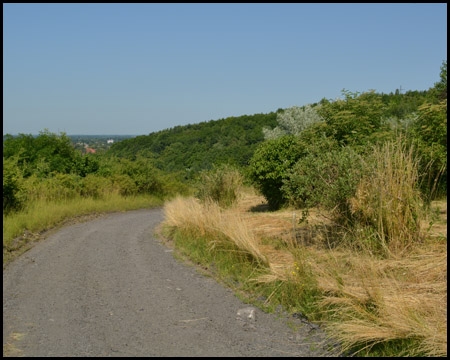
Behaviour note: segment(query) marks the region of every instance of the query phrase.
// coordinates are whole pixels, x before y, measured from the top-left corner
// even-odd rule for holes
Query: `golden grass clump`
[[[373,344],[390,340],[413,339],[420,339],[420,348],[417,348],[417,353],[424,352],[433,356],[446,356],[447,340],[447,287],[446,283],[447,257],[446,252],[425,256],[413,256],[399,260],[381,260],[368,257],[354,257],[344,253],[329,255],[328,259],[315,266],[319,286],[325,295],[321,301],[321,307],[330,309],[333,313],[339,313],[339,321],[326,323],[328,330],[347,347],[357,344]],[[328,262],[328,266],[323,265]]]
[[[413,244],[421,240],[423,236],[421,229],[421,220],[425,215],[422,210],[423,206],[419,191],[416,186],[418,179],[417,161],[413,156],[413,148],[407,149],[400,137],[395,141],[386,143],[381,147],[375,147],[371,164],[373,169],[359,184],[355,196],[350,201],[350,207],[353,214],[357,214],[362,222],[374,227],[377,231],[378,237],[382,247],[389,255],[400,255]]]
[[[166,220],[165,222],[168,226],[172,226],[189,231],[194,232],[202,236],[211,235],[211,244],[213,247],[215,243],[225,239],[234,243],[236,247],[252,255],[258,261],[264,264],[268,261],[258,246],[258,240],[253,232],[243,220],[238,215],[223,210],[216,202],[210,201],[205,201],[201,202],[196,199],[191,197],[187,198],[177,197],[164,206]]]
[[[220,225],[217,230],[224,234],[229,239],[239,248],[251,254],[255,259],[263,264],[267,264],[267,259],[261,250],[258,239],[245,221],[238,214],[231,212],[226,212],[222,214]]]
[[[203,236],[212,232],[219,227],[221,221],[220,208],[218,205],[212,202],[205,202],[203,205],[198,199],[191,197],[184,197],[178,196],[164,205],[165,223],[170,226],[190,231],[194,231]]]

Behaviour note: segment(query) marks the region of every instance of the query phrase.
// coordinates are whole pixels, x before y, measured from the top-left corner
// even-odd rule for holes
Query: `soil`
[[[336,356],[337,352],[320,328],[302,319],[282,313],[270,314],[241,301],[230,290],[188,264],[176,259],[172,249],[155,236],[155,230],[163,220],[163,210],[159,208],[109,214],[79,223],[73,223],[46,235],[23,254],[3,267],[3,356],[245,356],[272,357],[301,356]]]

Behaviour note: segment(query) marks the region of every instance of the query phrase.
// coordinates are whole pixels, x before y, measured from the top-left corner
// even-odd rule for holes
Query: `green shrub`
[[[414,122],[410,128],[408,134],[415,149],[416,155],[419,159],[418,165],[420,188],[425,200],[430,201],[437,198],[446,196],[447,192],[447,98],[436,104],[426,103],[419,108],[418,118]]]
[[[17,156],[13,156],[7,159],[3,158],[3,210],[6,214],[12,211],[19,210],[23,207],[24,203],[23,182],[22,173],[17,164]]]
[[[95,199],[99,199],[104,197],[104,195],[108,194],[113,192],[111,179],[93,174],[87,174],[82,180],[82,184],[81,195],[85,197],[91,197]]]
[[[326,129],[327,136],[335,138],[341,145],[360,145],[364,146],[367,142],[375,133],[387,131],[389,127],[385,120],[384,113],[384,107],[381,95],[376,93],[372,90],[368,92],[360,93],[353,93],[344,89],[342,92],[345,98],[334,101],[324,101],[317,107],[317,111],[327,124]]]
[[[218,166],[214,166],[212,170],[202,171],[199,176],[198,191],[196,195],[201,201],[206,201],[211,200],[215,202],[220,206],[224,208],[232,206],[238,199],[238,195],[243,184],[243,177],[239,171],[230,165],[223,164]]]
[[[120,182],[121,193],[126,193],[127,195],[140,193],[141,194],[163,195],[165,191],[165,187],[160,170],[155,167],[153,160],[139,156],[134,160],[125,159],[123,158],[117,159],[117,164],[114,170],[116,174],[127,176],[120,179],[122,180],[115,179]]]
[[[250,160],[247,170],[247,175],[250,180],[266,199],[270,208],[275,210],[287,204],[288,198],[285,197],[285,193],[281,190],[283,182],[287,177],[291,168],[304,153],[303,147],[298,137],[291,135],[287,135],[278,138],[265,141],[258,146],[253,156]]]
[[[81,153],[76,155],[74,161],[74,172],[82,177],[84,177],[89,174],[97,173],[100,167],[100,162],[96,154],[88,154],[82,155]]]
[[[361,178],[364,166],[362,157],[355,152],[351,147],[336,147],[336,140],[325,138],[318,142],[311,143],[307,149],[307,155],[298,160],[284,181],[282,188],[285,197],[289,199],[289,203],[295,207],[300,208],[307,208],[319,206],[331,211],[336,221],[340,221],[348,222],[350,219],[348,200],[355,194],[356,188]]]
[[[128,196],[137,194],[138,190],[138,189],[135,182],[129,175],[123,174],[115,174],[111,177],[112,183],[112,188],[120,194],[120,195],[124,196]]]
[[[54,172],[65,173],[76,172],[76,168],[77,160],[80,155],[74,148],[69,137],[64,133],[57,135],[45,130],[40,132],[38,136],[35,137],[31,135],[20,134],[14,137],[10,135],[6,135],[3,145],[3,150],[5,158],[20,154],[18,161],[18,165],[23,171],[24,178],[36,173],[43,177],[47,176]]]
[[[72,199],[80,195],[81,188],[80,179],[79,175],[71,174],[57,173],[53,173],[51,177],[45,180],[47,186],[51,192],[49,197],[56,200],[61,199]]]

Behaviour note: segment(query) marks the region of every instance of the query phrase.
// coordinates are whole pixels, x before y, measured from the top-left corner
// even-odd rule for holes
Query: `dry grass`
[[[317,250],[315,257],[318,261],[313,265],[321,290],[327,295],[322,299],[321,306],[339,314],[340,321],[331,322],[327,325],[330,333],[341,340],[344,345],[351,346],[357,343],[374,343],[383,341],[414,338],[422,340],[422,350],[433,356],[441,356],[446,354],[447,340],[446,320],[447,316],[447,289],[446,276],[447,260],[446,247],[436,247],[420,254],[412,255],[400,260],[382,260],[360,255],[356,257],[349,253],[328,251],[327,255]]]
[[[307,261],[314,274],[320,291],[324,294],[320,306],[340,320],[324,322],[331,335],[341,341],[344,346],[352,347],[356,344],[374,344],[391,340],[415,339],[420,345],[416,352],[432,356],[447,356],[447,262],[446,241],[439,241],[435,235],[446,235],[446,202],[440,202],[440,218],[428,232],[427,241],[409,249],[402,257],[378,258],[353,252],[349,249],[326,249],[319,233],[315,234],[317,239],[309,239],[309,246],[301,246],[303,255],[301,261]],[[249,252],[266,264],[270,272],[253,280],[263,283],[279,280],[290,281],[292,271],[296,266],[299,245],[296,241],[298,215],[291,209],[268,213],[264,198],[247,189],[233,208],[225,210],[211,204],[203,206],[195,200],[178,198],[165,206],[167,225],[180,227],[193,226],[204,234],[208,232],[222,233],[239,247]],[[307,227],[327,223],[327,218],[312,210]],[[287,246],[279,247],[280,241]],[[415,350],[409,348],[409,354]]]
[[[202,236],[208,235],[212,238],[211,246],[215,246],[216,243],[222,241],[231,241],[240,249],[252,255],[254,259],[266,265],[267,261],[259,246],[259,242],[254,233],[243,219],[234,212],[222,210],[216,203],[211,201],[201,202],[194,198],[187,198],[177,197],[165,205],[165,216],[167,225],[183,229],[187,231],[194,232]]]
[[[350,199],[350,203],[352,212],[358,214],[362,222],[376,226],[378,238],[385,252],[390,256],[402,256],[404,250],[419,240],[423,235],[420,221],[423,217],[422,209],[423,205],[420,201],[420,193],[414,186],[418,182],[417,159],[414,159],[412,147],[408,151],[400,138],[393,142],[388,142],[381,147],[375,147],[372,155],[373,171],[360,182],[354,198]]]

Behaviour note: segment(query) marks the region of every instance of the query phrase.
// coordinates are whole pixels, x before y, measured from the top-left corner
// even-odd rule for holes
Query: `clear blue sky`
[[[45,129],[55,133],[77,134],[142,135],[180,125],[191,124],[228,117],[263,113],[339,97],[342,89],[363,92],[371,89],[385,93],[412,90],[427,90],[439,80],[440,67],[447,58],[447,4],[369,4],[294,4],[187,3],[109,4],[68,3],[64,4],[3,4],[3,134],[36,134]]]

